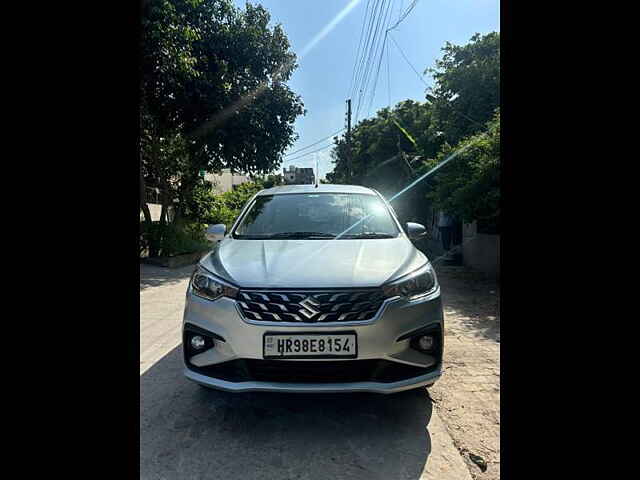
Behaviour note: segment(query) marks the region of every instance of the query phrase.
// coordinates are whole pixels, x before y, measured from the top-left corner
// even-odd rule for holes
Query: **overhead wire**
[[[283,163],[287,163],[307,156],[311,154],[316,153],[331,147],[333,146],[333,142],[321,148],[303,154],[296,157],[285,160]]]
[[[361,109],[364,105],[365,98],[375,69],[375,63],[378,58],[378,51],[382,52],[380,46],[385,44],[385,40],[381,40],[382,34],[388,24],[388,15],[390,11],[391,3],[390,1],[386,3],[386,8],[382,14],[378,17],[369,54],[367,58],[367,65],[362,82],[361,95],[359,95],[356,110],[356,124],[359,117]],[[385,0],[383,0],[382,8],[385,8]]]
[[[416,5],[418,0],[414,0],[402,16],[397,21],[394,25],[387,30],[388,31],[394,30],[409,14],[413,9]]]
[[[367,31],[367,38],[362,49],[359,49],[360,57],[357,61],[357,67],[351,91],[357,94],[355,112],[356,125],[367,101],[367,95],[369,95],[368,102],[367,115],[368,117],[375,98],[382,58],[386,49],[388,57],[388,37],[392,30],[396,29],[408,16],[417,4],[418,0],[413,0],[404,11],[404,0],[398,11],[398,17],[391,27],[391,17],[396,15],[392,11],[392,0],[383,0],[373,5]],[[410,66],[420,78],[424,82],[413,66]],[[400,50],[399,46],[392,36],[396,47]],[[409,62],[405,55],[401,52],[405,61]]]
[[[427,86],[428,86],[427,82],[424,79],[418,72],[413,65],[408,59],[401,48],[396,41],[392,34],[389,31],[389,35],[401,54],[404,59],[408,64],[421,81]]]
[[[390,110],[391,100],[391,94],[390,73],[390,50],[391,49],[387,48],[387,79],[388,99],[388,107]]]
[[[356,61],[359,57],[362,44],[362,40],[363,40],[367,14],[369,9],[370,1],[372,0],[368,0],[365,8],[365,12],[363,18],[359,42],[356,55]],[[354,68],[352,74],[351,82],[348,91],[350,97],[353,88],[354,80],[355,82],[356,66],[357,65],[354,61]]]
[[[389,105],[390,105],[390,67],[389,50],[387,46],[387,39],[389,32],[397,27],[409,14],[416,5],[417,0],[413,1],[402,14],[403,1],[398,11],[398,18],[392,27],[388,28],[391,21],[393,0],[367,0],[360,35],[349,91],[352,98],[357,93],[355,117],[356,124],[363,108],[369,86],[373,80],[367,113],[368,116],[375,97],[382,60],[386,49],[387,57],[387,85]],[[320,148],[297,156],[293,158],[288,158],[316,145],[344,131],[344,127],[330,135],[306,146],[284,155],[287,163],[297,160],[326,149],[333,145],[333,143]],[[401,50],[396,41],[392,38],[397,48]],[[410,63],[402,51],[401,53],[407,62]],[[381,37],[384,31],[384,38]],[[412,69],[417,73],[411,64]]]
[[[372,52],[375,46],[379,29],[379,26],[386,0],[380,0],[377,5],[370,22],[369,34],[363,52],[361,60],[360,74],[357,80],[357,104],[361,103],[364,93],[363,89],[366,80],[369,74],[372,56]]]
[[[354,84],[352,88],[350,97],[354,97],[358,92],[358,86],[361,82],[363,71],[365,64],[365,59],[368,55],[364,52],[368,51],[376,15],[381,4],[381,0],[374,0],[375,2],[371,9],[368,23],[365,15],[363,22],[367,23],[365,36],[364,34],[365,39],[362,50],[360,52],[360,57],[356,59],[355,67],[356,67]]]
[[[313,143],[287,154],[283,156],[286,157],[293,155],[306,149],[316,145],[321,142],[330,138],[345,130],[346,128],[345,126],[337,131]]]
[[[387,37],[388,31],[385,27],[385,33],[378,59],[378,63],[376,71],[371,94],[367,110],[367,116],[369,116],[372,104],[375,98],[381,65],[385,50],[387,46]],[[385,18],[383,25],[386,27],[391,20],[391,6],[390,4],[387,10]]]
[[[372,18],[372,27],[369,41],[365,46],[362,59],[362,67],[360,73],[359,85],[357,98],[355,115],[356,123],[358,118],[363,99],[365,97],[373,60],[375,58],[374,53],[377,48],[377,43],[379,39],[378,35],[380,31],[380,23],[382,19],[384,7],[387,0],[381,0],[379,4],[379,10],[373,14],[377,15],[377,19]]]
[[[429,85],[424,79],[422,75],[420,75],[413,65],[409,60],[404,53],[402,49],[396,41],[392,34],[389,31],[389,35],[396,46],[400,52],[403,58],[411,68],[425,86],[429,87]],[[469,121],[478,125],[484,125],[478,121],[459,111],[452,108],[453,112],[463,117]]]

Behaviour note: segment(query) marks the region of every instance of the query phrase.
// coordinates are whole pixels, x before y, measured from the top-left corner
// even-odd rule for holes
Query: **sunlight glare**
[[[317,43],[318,43],[338,25],[349,13],[354,8],[359,4],[361,0],[353,0],[346,6],[317,34],[314,37],[302,50],[300,54],[300,58],[302,58],[310,51],[314,48]]]

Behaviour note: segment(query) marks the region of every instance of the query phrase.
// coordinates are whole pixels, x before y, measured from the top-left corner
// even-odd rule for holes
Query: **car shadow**
[[[363,394],[327,394],[231,393],[206,389],[189,381],[183,376],[182,347],[178,346],[140,376],[140,479],[311,479],[347,478],[360,479],[419,479],[424,469],[432,447],[428,428],[432,413],[432,404],[425,388],[391,395]]]
[[[443,304],[445,311],[445,316],[454,315],[459,318],[460,323],[466,327],[468,334],[473,335],[478,338],[500,342],[500,285],[481,274],[464,267],[440,267],[436,270],[441,287]]]

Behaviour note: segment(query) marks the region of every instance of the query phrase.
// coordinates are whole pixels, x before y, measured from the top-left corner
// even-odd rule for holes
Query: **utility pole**
[[[352,162],[351,139],[351,99],[347,99],[347,138],[348,160],[348,171],[349,181],[352,182]]]

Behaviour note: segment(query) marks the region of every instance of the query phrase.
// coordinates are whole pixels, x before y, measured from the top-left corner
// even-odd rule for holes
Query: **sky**
[[[271,13],[271,25],[281,24],[298,59],[299,65],[288,82],[291,89],[301,97],[307,113],[296,120],[295,130],[299,137],[285,155],[312,144],[346,126],[346,100],[349,94],[365,12],[368,0],[251,0],[255,4],[261,4]],[[466,44],[474,33],[484,34],[500,30],[499,0],[418,0],[416,6],[391,34],[418,73],[422,74],[426,68],[435,66],[435,61],[442,56],[441,49],[447,41],[459,45]],[[377,110],[407,99],[424,102],[426,86],[403,58],[391,40],[387,45],[389,49],[389,82],[387,82],[387,52],[385,51],[373,102],[369,111],[369,96],[361,108],[357,121],[374,116]],[[291,165],[316,168],[317,159],[321,179],[334,168],[330,156],[330,148],[299,158],[295,158],[331,144],[329,139],[297,154],[286,156],[280,170]],[[392,0],[391,15],[393,25],[412,0]],[[355,126],[355,113],[356,101],[355,96],[352,100],[352,127]],[[433,83],[433,79],[428,74],[421,77],[430,87]],[[233,0],[237,6],[244,7],[245,0]],[[371,83],[368,92],[373,90]]]

